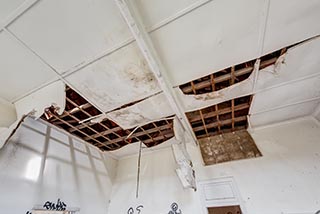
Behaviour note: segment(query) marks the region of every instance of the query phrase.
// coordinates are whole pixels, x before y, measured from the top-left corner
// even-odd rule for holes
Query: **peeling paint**
[[[255,70],[254,70],[248,79],[224,89],[220,90],[220,91],[199,95],[185,95],[179,88],[175,88],[175,92],[182,102],[185,109],[185,112],[189,112],[197,110],[211,106],[222,102],[240,97],[249,95],[253,94],[254,76],[257,71]]]
[[[204,100],[202,101],[210,100],[214,99],[223,98],[223,96],[220,92],[220,91],[216,92],[208,93],[206,94],[196,95],[193,97],[197,100]]]

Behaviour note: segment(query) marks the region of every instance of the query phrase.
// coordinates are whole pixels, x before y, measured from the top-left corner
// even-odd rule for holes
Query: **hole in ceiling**
[[[196,136],[199,141],[200,149],[205,165],[210,165],[225,162],[262,156],[250,135],[246,130],[248,124],[247,119],[252,99],[252,95],[242,97],[230,100],[205,108],[187,113],[186,114]]]
[[[42,116],[41,118],[73,135],[78,137],[97,147],[103,151],[109,151],[118,149],[126,145],[140,141],[141,141],[148,147],[152,147],[160,144],[168,140],[174,136],[173,127],[173,119],[166,119],[141,126],[128,138],[129,134],[135,129],[124,130],[114,122],[106,118],[97,123],[92,123],[89,119],[95,116],[101,115],[102,113],[90,103],[67,85],[66,90],[66,108],[62,115],[58,115],[53,107],[48,108]]]
[[[224,133],[243,129],[247,129],[247,118],[252,98],[252,95],[249,95],[220,103],[209,107],[194,111],[186,113],[188,119],[192,127],[195,134],[198,139],[213,136]]]
[[[246,62],[215,72],[207,76],[199,78],[179,86],[179,87],[183,92],[184,94],[189,95],[203,94],[221,90],[228,87],[232,85],[243,81],[249,77],[253,71],[256,60],[251,60]],[[286,52],[287,48],[282,49],[274,52],[264,56],[260,58],[261,60],[259,69],[262,69],[275,63],[280,56]]]

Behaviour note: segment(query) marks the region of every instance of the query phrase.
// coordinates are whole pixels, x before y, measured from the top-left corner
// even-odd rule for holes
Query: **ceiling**
[[[320,0],[303,1],[299,0],[175,0],[131,0],[130,4],[134,4],[150,39],[158,60],[164,66],[167,79],[167,84],[183,113],[190,112],[209,107],[235,98],[254,94],[249,113],[249,124],[253,128],[286,120],[314,114],[320,103],[320,61],[319,57],[320,47],[320,26],[317,22],[320,18]],[[168,99],[162,84],[158,82],[158,78],[141,48],[141,44],[131,32],[115,0],[24,0],[6,0],[0,2],[0,96],[2,102],[13,103],[56,81],[62,81],[89,102],[99,111],[124,129],[129,129],[176,114],[177,110]],[[248,78],[216,93],[211,91],[207,94],[184,94],[180,89],[182,85],[233,66],[248,62],[282,49],[288,47],[281,63],[274,63],[251,74]],[[0,105],[0,111],[7,108]]]

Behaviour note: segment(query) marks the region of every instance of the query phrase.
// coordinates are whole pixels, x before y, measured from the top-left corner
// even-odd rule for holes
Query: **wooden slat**
[[[86,134],[88,133],[82,132],[80,129],[79,131],[80,133],[88,137],[89,137],[89,139],[94,141],[100,145],[103,146],[105,146],[110,149],[112,148],[110,147],[106,144],[99,141],[95,139],[90,137],[90,135]],[[72,125],[64,121],[57,116],[53,114],[53,115],[57,120],[62,122],[67,125],[71,127],[73,127]]]
[[[236,131],[246,129],[246,126],[238,126],[233,129],[223,129],[223,131],[221,132],[226,133]],[[216,136],[217,135],[222,133],[214,132],[210,132],[209,135],[209,137]],[[198,134],[197,139],[206,138],[208,137],[206,134],[202,134],[204,135],[199,135]]]
[[[156,141],[165,140],[163,139],[168,139],[174,136],[174,134],[175,133],[171,132],[167,134],[166,133],[164,137],[164,135],[155,137],[153,140]],[[145,145],[146,144],[153,142],[153,141],[149,139],[149,140],[144,141]]]
[[[232,124],[232,119],[227,119],[229,120],[222,120],[218,123],[219,122],[215,122],[208,124],[207,123],[207,127],[208,129],[212,128],[216,128],[220,126]],[[241,117],[237,117],[233,120],[236,122],[246,121],[247,120],[247,116],[239,116]],[[193,129],[195,132],[203,130],[205,128],[202,126],[198,126],[200,127],[194,127]],[[221,128],[219,131],[220,134],[221,130]]]
[[[206,113],[203,114],[203,118],[205,119],[213,117],[217,117],[215,116],[220,115],[230,113],[232,112],[232,108],[230,107],[215,111],[213,111]],[[250,104],[246,103],[238,105],[237,104],[234,108],[234,112],[241,110],[248,109],[250,106]],[[191,123],[202,120],[201,119],[201,116],[188,116],[188,118],[190,122]]]
[[[58,117],[61,119],[67,116],[69,115],[65,112],[71,113],[69,114],[73,114],[79,112],[81,108],[82,109],[84,110],[93,106],[89,103],[85,103],[87,104],[84,104],[80,106],[77,105],[76,107],[70,110],[66,111],[61,115]],[[53,119],[55,120],[51,120],[54,121],[58,119]]]
[[[207,131],[206,125],[202,112],[202,110],[199,110],[199,112],[203,125],[205,129],[206,134],[209,136],[208,129]],[[196,91],[194,86],[194,82],[192,81],[191,80],[191,84],[194,94],[196,94]]]
[[[211,79],[208,79],[194,84],[195,90],[204,89],[202,88],[210,87],[210,85],[212,85]],[[248,66],[248,67],[237,70],[235,70],[235,77],[238,77],[252,72],[254,68],[254,66]],[[222,75],[214,79],[216,84],[217,83],[218,83],[230,80],[232,77],[231,73],[227,73],[229,74]],[[266,67],[275,63],[278,58],[276,57],[273,58],[265,61],[262,61],[260,64],[260,68],[262,68]],[[188,93],[192,92],[192,87],[191,85],[189,86],[183,87],[182,90],[184,93]]]
[[[162,130],[171,129],[171,130],[173,133],[172,126],[171,124],[167,124],[167,125],[160,126],[159,128]],[[114,143],[120,142],[126,139],[127,136],[123,136],[125,137],[120,137],[113,140],[111,141]],[[141,132],[137,132],[133,134],[132,134],[130,138],[132,138],[142,136],[144,135],[144,133],[140,131]],[[156,129],[158,128],[151,128],[153,129],[149,129],[144,132],[147,132],[148,134],[159,131]],[[93,136],[95,135],[91,136],[91,137],[95,137]]]
[[[232,116],[232,130],[234,130],[234,124],[235,126],[234,122],[235,124],[234,118],[235,120],[234,116],[234,112],[235,110],[234,107],[235,109],[234,103],[234,99],[231,100]],[[233,65],[231,68],[231,84],[232,86],[235,82],[235,68]]]

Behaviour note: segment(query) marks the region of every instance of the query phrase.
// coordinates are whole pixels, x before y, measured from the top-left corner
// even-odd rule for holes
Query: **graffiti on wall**
[[[178,204],[175,202],[173,203],[172,203],[170,207],[172,209],[167,213],[170,214],[182,214],[182,212],[179,208]]]
[[[64,202],[59,199],[58,199],[56,203],[48,201],[46,201],[42,207],[46,209],[46,210],[59,211],[65,211],[67,206]],[[32,214],[32,212],[28,211],[27,210],[26,214]]]
[[[127,212],[127,214],[140,214],[142,209],[145,207],[142,205],[137,206],[135,209],[132,207],[130,207]]]
[[[145,207],[142,205],[140,205],[136,207],[131,207],[127,210],[127,214],[142,214],[142,209]],[[170,207],[171,210],[167,213],[170,214],[182,214],[182,212],[177,203],[175,202],[173,202]]]
[[[44,208],[48,210],[61,211],[65,211],[66,209],[66,207],[67,205],[59,199],[58,199],[56,204],[53,202],[48,201],[44,203],[46,204],[43,205],[43,209]]]

